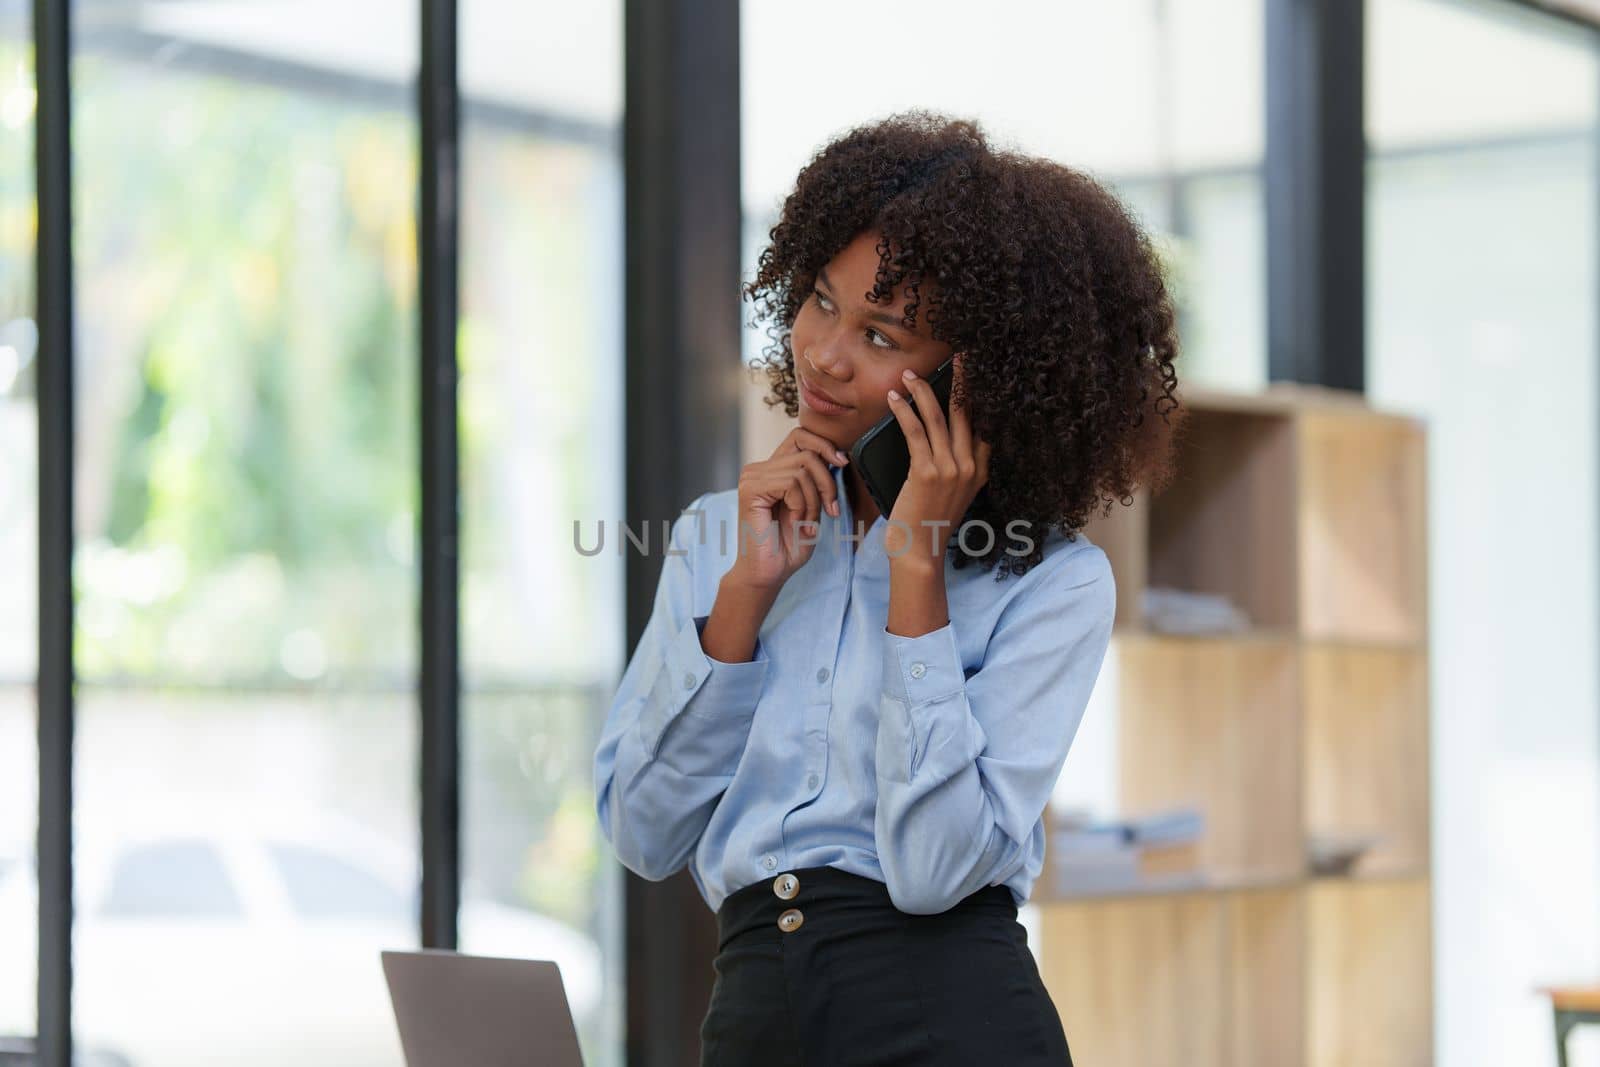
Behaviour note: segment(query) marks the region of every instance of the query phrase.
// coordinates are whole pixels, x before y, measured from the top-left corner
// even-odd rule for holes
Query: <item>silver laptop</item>
[[[576,1030],[557,964],[550,961],[476,957],[443,950],[385,951],[381,954],[407,1067],[583,1067]]]

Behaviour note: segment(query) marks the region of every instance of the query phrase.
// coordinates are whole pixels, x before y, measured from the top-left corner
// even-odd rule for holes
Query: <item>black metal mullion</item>
[[[705,490],[736,484],[740,457],[739,385],[742,365],[739,0],[624,0],[624,121],[625,511],[630,528],[646,522],[655,530]],[[624,880],[627,1062],[634,1067],[698,1064],[700,1057],[699,1025],[709,1001],[717,926],[686,869],[663,881],[653,883],[628,872]],[[626,554],[627,649],[635,648],[650,615],[663,557],[653,552]]]
[[[1365,271],[1364,2],[1339,0],[1266,0],[1266,148],[1263,172],[1267,222],[1267,285],[1269,378],[1365,391]]]
[[[37,384],[38,467],[38,695],[39,797],[37,852],[38,900],[38,1063],[43,1067],[69,1067],[72,1053],[71,1013],[72,855],[74,696],[72,563],[74,548],[73,487],[74,483],[73,310],[70,138],[70,5],[62,0],[34,0],[33,13],[37,95],[35,171],[37,206],[36,284],[38,329]]]
[[[420,594],[419,617],[420,793],[422,865],[421,942],[424,947],[454,949],[458,941],[458,910],[461,875],[460,812],[459,469],[457,415],[457,358],[459,222],[459,94],[457,76],[457,5],[455,0],[420,0],[421,61],[418,83],[420,174],[418,229],[420,329]]]

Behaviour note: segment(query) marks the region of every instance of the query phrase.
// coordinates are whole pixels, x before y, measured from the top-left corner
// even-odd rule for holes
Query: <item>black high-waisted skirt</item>
[[[939,915],[909,914],[895,908],[883,883],[828,866],[791,870],[730,893],[717,912],[719,942],[713,990],[701,1029],[703,1067],[840,1067],[844,1065],[986,1065],[1071,1067],[1071,1059],[1059,1015],[1041,980],[1008,887],[986,886]]]

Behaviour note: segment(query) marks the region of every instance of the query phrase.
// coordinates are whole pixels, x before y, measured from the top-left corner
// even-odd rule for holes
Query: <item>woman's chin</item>
[[[851,434],[850,427],[853,423],[854,411],[836,415],[830,415],[817,411],[802,404],[799,412],[798,423],[802,428],[818,433],[847,451],[858,435]]]

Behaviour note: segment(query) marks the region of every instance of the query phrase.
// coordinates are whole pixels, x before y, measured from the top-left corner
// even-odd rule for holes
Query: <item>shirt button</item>
[[[773,888],[775,895],[781,899],[787,900],[792,899],[796,896],[799,886],[798,878],[793,873],[785,873],[774,880]]]
[[[818,775],[813,773],[807,778],[807,785],[809,789],[814,789],[818,786],[819,780]]]
[[[777,860],[775,856],[771,854],[767,854],[762,859],[762,865],[768,870],[774,870],[777,865]]]
[[[800,927],[804,920],[802,912],[798,909],[791,908],[783,912],[779,917],[777,921],[778,926],[785,932],[792,932]]]
[[[694,687],[696,679],[694,674],[689,673],[684,675],[683,685],[685,689],[691,689]]]
[[[818,670],[816,674],[816,678],[819,683],[826,682],[829,676],[829,672],[828,668],[824,667]]]
[[[922,678],[926,671],[925,664],[919,661],[912,664],[910,668],[910,673],[913,678]]]

